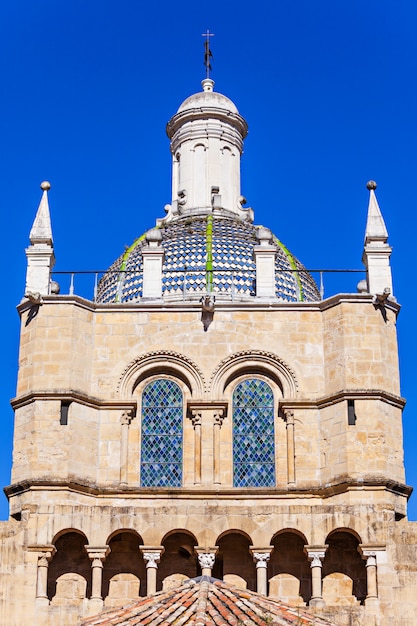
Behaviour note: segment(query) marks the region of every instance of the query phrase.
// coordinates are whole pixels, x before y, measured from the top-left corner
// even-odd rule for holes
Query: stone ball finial
[[[40,184],[40,188],[45,191],[49,190],[51,187],[51,185],[49,181],[44,181]]]
[[[366,293],[368,292],[368,288],[366,279],[363,279],[359,281],[357,285],[357,289],[358,293]]]
[[[272,239],[272,232],[267,228],[262,226],[258,226],[256,229],[256,236],[259,242],[264,245],[268,245]]]
[[[377,183],[375,181],[371,180],[369,180],[366,186],[368,190],[375,190],[377,187]]]
[[[146,234],[146,242],[153,247],[157,246],[162,240],[162,236],[161,231],[157,228],[151,228]]]

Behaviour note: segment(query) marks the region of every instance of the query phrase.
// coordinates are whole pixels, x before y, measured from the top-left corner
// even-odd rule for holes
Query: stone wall
[[[395,321],[398,306],[375,307],[370,295],[357,294],[315,303],[263,305],[219,304],[206,331],[202,325],[200,304],[95,305],[76,297],[50,296],[38,308],[21,305],[22,327],[18,389],[14,405],[16,417],[12,485],[7,488],[13,519],[2,525],[0,621],[9,626],[20,626],[30,621],[45,626],[74,624],[84,616],[156,589],[165,588],[202,572],[199,554],[215,555],[211,573],[237,585],[257,589],[257,562],[264,561],[268,594],[328,615],[339,625],[412,626],[411,613],[417,609],[412,590],[417,583],[415,546],[417,531],[405,518],[408,489],[404,484],[401,419]],[[233,487],[233,392],[237,384],[251,376],[268,383],[274,398],[275,483],[273,487]],[[175,381],[183,396],[183,450],[182,487],[141,487],[142,393],[148,382],[161,377]]]

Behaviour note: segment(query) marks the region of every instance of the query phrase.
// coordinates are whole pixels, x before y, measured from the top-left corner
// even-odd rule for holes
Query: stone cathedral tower
[[[0,624],[8,625],[74,626],[84,617],[178,585],[203,574],[282,601],[343,626],[412,626],[416,613],[416,527],[406,520],[407,488],[404,475],[396,323],[399,307],[393,295],[386,228],[371,184],[363,260],[368,272],[357,293],[345,293],[323,300],[310,273],[267,227],[254,225],[254,213],[240,193],[240,157],[248,125],[230,100],[213,90],[213,80],[205,79],[202,91],[186,99],[166,126],[172,153],[172,199],[165,216],[130,246],[100,279],[93,300],[60,292],[52,277],[54,253],[48,201],[49,183],[42,183],[43,195],[30,235],[25,296],[17,308],[22,319],[18,386],[15,400],[15,432],[11,486],[7,486],[11,518],[1,526]]]

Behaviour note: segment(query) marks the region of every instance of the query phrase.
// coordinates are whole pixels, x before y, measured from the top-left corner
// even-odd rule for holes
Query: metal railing
[[[121,288],[130,275],[138,275],[138,270],[83,270],[79,271],[54,271],[51,279],[59,283],[60,293],[66,295],[76,295],[96,302],[99,282],[101,276],[114,274],[123,277],[121,281],[115,281],[115,294],[119,285],[119,295]],[[356,287],[357,281],[352,280],[352,274],[361,274],[364,279],[366,275],[365,269],[277,269],[275,274],[298,274],[299,278],[303,273],[307,273],[316,278],[321,299],[337,293],[356,293]],[[230,277],[230,290],[222,287],[221,294],[229,294],[232,301],[239,293],[243,293],[241,284],[238,283],[243,275],[246,280],[252,278],[254,287],[251,295],[255,295],[255,270],[252,277],[247,269],[241,271],[235,270],[213,269],[213,276],[220,275]],[[186,300],[192,294],[196,295],[196,290],[190,288],[189,282],[193,275],[205,275],[205,268],[184,268],[163,272],[162,276],[182,275],[182,284],[176,287],[176,294],[182,294],[182,299]],[[200,295],[206,291],[202,289]],[[216,288],[212,291],[216,294]]]

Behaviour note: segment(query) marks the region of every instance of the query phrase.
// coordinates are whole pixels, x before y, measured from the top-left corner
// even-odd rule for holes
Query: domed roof
[[[222,216],[204,216],[180,218],[167,223],[161,223],[158,227],[162,236],[161,244],[164,250],[164,260],[162,272],[162,293],[165,301],[198,301],[208,290],[208,279],[212,285],[212,289],[217,301],[255,302],[256,270],[253,254],[254,246],[259,244],[257,237],[257,227],[240,219],[226,218]],[[142,298],[143,278],[142,248],[147,244],[145,233],[134,242],[112,265],[99,282],[96,300],[101,303],[136,302]],[[304,267],[277,238],[273,237],[272,241],[276,248],[275,273],[275,294],[278,300],[284,302],[313,301],[320,300],[320,295],[314,280]],[[209,220],[212,224],[212,269],[207,270],[207,227]]]
[[[180,113],[186,110],[203,108],[208,107],[222,108],[233,113],[238,114],[238,110],[234,103],[227,97],[218,92],[214,92],[213,89],[214,82],[210,79],[206,79],[202,81],[203,91],[190,96],[184,100],[178,109],[177,113]]]
[[[172,139],[176,131],[187,122],[191,122],[200,119],[222,120],[225,123],[237,128],[243,139],[247,134],[247,124],[243,117],[239,114],[238,110],[234,103],[227,97],[221,94],[213,91],[214,83],[212,79],[206,78],[202,82],[203,91],[194,94],[185,99],[180,106],[177,112],[169,121],[166,128],[168,136]]]

